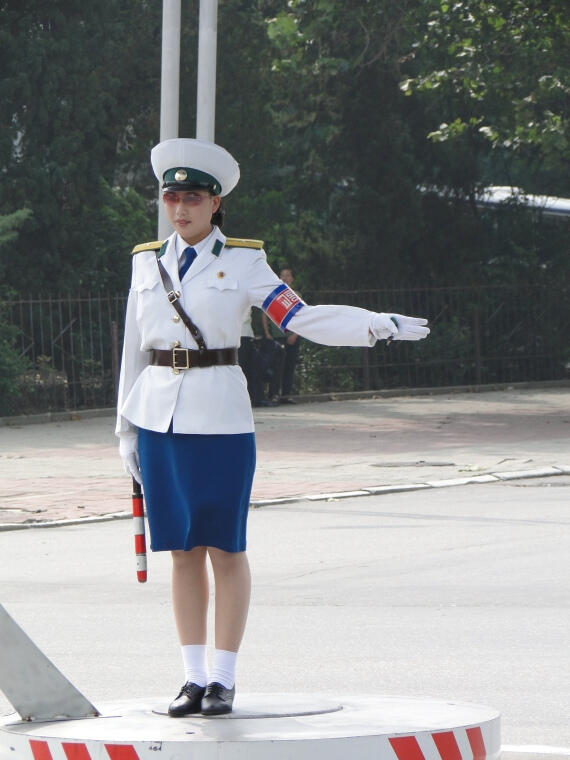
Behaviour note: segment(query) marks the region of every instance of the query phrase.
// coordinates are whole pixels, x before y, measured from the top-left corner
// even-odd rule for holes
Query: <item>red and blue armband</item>
[[[292,317],[304,306],[303,302],[295,292],[290,288],[286,284],[282,283],[269,294],[262,305],[262,309],[279,328],[284,331]]]

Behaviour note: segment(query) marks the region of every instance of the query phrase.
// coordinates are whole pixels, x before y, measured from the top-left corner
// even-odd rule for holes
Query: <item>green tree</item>
[[[24,224],[29,221],[32,215],[30,209],[20,209],[9,214],[0,217],[0,297],[6,297],[8,289],[7,284],[10,278],[7,275],[7,269],[14,260],[11,247],[16,242],[21,229]]]
[[[149,125],[148,91],[158,89],[160,57],[160,9],[156,3],[135,0],[103,0],[97,3],[22,0],[2,3],[2,25],[0,29],[0,91],[4,114],[0,131],[0,166],[5,179],[0,190],[0,212],[9,213],[24,206],[34,212],[14,247],[16,265],[10,273],[10,282],[17,290],[68,289],[108,286],[112,259],[124,253],[116,250],[116,230],[105,229],[109,216],[125,209],[125,199],[111,188],[138,188],[142,149],[147,160]]]
[[[227,233],[264,238],[272,264],[292,263],[302,289],[456,282],[495,276],[492,264],[505,242],[493,233],[493,217],[479,212],[473,202],[481,185],[513,182],[535,192],[564,192],[568,148],[564,116],[568,93],[568,21],[562,1],[461,2],[397,0],[253,0],[221,0],[219,7],[217,122],[216,138],[241,161],[242,181],[227,203]],[[18,291],[126,288],[131,244],[154,237],[157,186],[148,165],[149,148],[158,140],[161,25],[161,4],[145,0],[103,0],[95,5],[72,0],[8,0],[0,5],[0,93],[4,107],[0,128],[0,215],[26,208],[34,211],[12,248],[8,282]],[[198,7],[189,3],[183,7],[180,135],[194,135]],[[544,260],[511,247],[512,253],[533,264],[515,271],[538,272]],[[451,202],[423,192],[426,186],[452,189]]]
[[[465,178],[475,181],[524,185],[526,192],[557,194],[567,193],[567,180],[560,168],[570,161],[567,118],[570,102],[570,18],[565,0],[470,0],[463,2],[429,0],[420,5],[410,16],[414,33],[407,59],[409,76],[400,83],[404,94],[422,94],[428,137],[432,142],[447,145],[442,154],[449,165],[451,152],[462,158],[471,153]],[[442,178],[457,186],[457,177],[449,170]]]
[[[279,225],[274,237],[288,242],[285,258],[292,259],[309,285],[357,287],[364,281],[370,286],[392,283],[408,276],[415,266],[409,254],[418,230],[411,220],[415,217],[418,203],[409,134],[403,111],[403,100],[398,89],[402,43],[409,3],[384,0],[374,3],[361,0],[348,4],[330,0],[294,0],[268,21],[268,33],[274,45],[272,110],[280,155],[280,187],[290,210],[289,219]]]

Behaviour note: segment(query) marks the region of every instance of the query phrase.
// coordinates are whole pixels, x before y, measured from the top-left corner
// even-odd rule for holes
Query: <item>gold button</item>
[[[177,315],[176,315],[172,317],[172,321],[176,323],[178,323],[180,321],[180,317]]]
[[[173,347],[173,348],[177,348],[181,346],[180,341],[179,342],[178,340],[174,342]]]
[[[225,277],[225,272],[221,271],[218,271],[217,273],[217,277],[220,278],[220,279]]]

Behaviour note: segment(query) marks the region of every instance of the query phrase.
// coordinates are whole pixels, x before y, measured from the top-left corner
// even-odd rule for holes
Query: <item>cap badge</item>
[[[175,174],[175,177],[174,177],[176,181],[183,181],[187,179],[187,171],[184,169],[178,169]]]

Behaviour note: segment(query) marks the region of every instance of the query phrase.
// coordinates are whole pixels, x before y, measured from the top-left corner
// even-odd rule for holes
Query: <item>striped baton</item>
[[[143,497],[140,483],[133,478],[132,481],[133,486],[132,501],[136,558],[137,578],[140,583],[147,582],[147,561],[145,531]]]

